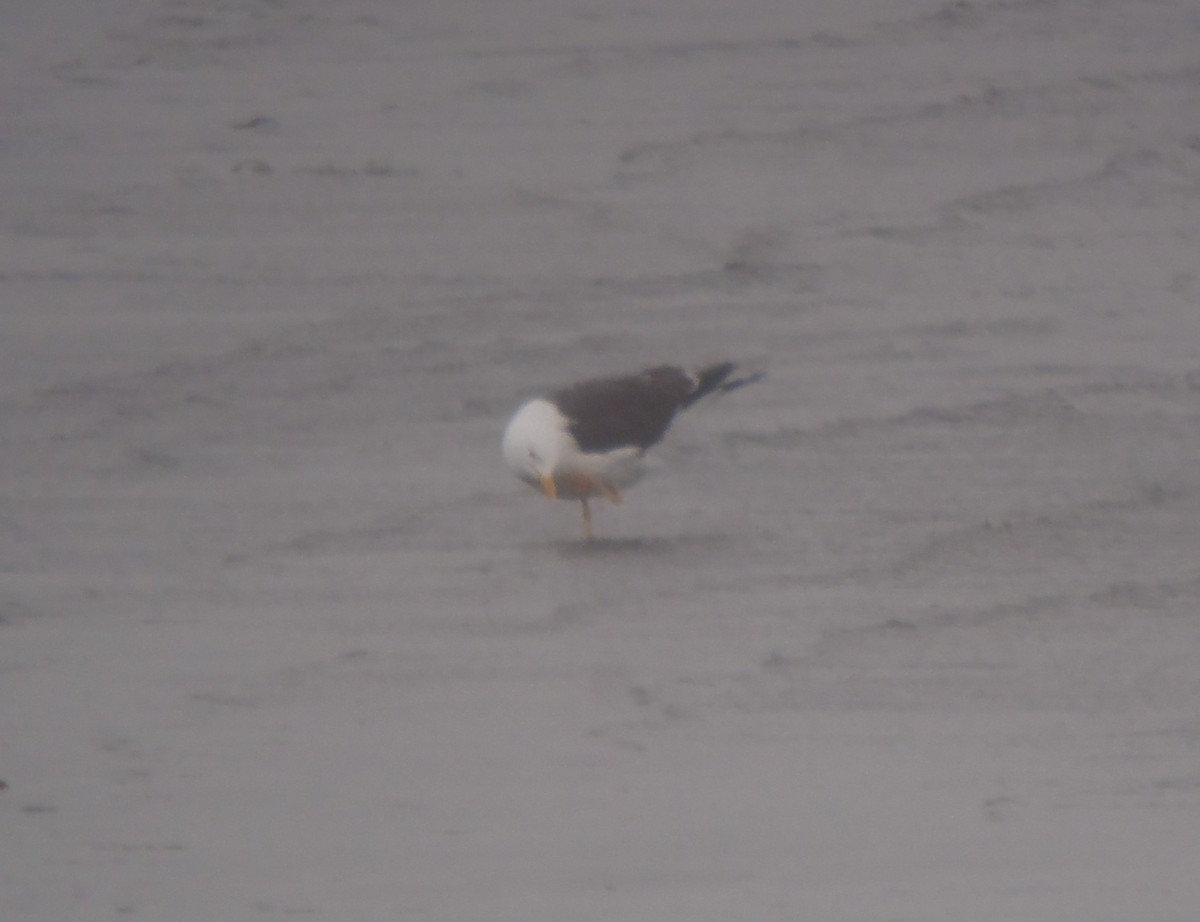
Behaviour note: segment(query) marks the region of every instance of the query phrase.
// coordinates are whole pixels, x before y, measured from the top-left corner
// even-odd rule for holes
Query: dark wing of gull
[[[705,395],[717,390],[729,390],[761,377],[757,375],[729,381],[729,377],[736,369],[736,364],[727,362],[702,369],[694,375],[681,368],[662,365],[634,375],[596,379],[567,386],[549,396],[568,420],[570,433],[584,452],[604,452],[623,447],[635,447],[644,450],[660,442],[677,413]]]

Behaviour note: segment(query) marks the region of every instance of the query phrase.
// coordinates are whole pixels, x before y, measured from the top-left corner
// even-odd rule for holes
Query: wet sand
[[[1200,464],[1200,15],[1192,2],[1024,2],[595,4],[86,2],[67,0],[8,12],[1,53],[0,487],[0,915],[6,919],[661,920],[1187,920],[1200,904]],[[688,411],[658,453],[663,469],[596,516],[597,541],[582,544],[576,506],[542,500],[503,468],[498,439],[510,410],[536,390],[587,375],[728,358],[766,370],[765,381]]]

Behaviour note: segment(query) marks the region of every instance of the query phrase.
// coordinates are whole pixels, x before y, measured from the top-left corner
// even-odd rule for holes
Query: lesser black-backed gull
[[[580,501],[585,538],[592,538],[589,499],[602,496],[614,503],[621,501],[621,491],[635,484],[647,471],[646,451],[663,439],[677,413],[709,394],[729,391],[761,379],[762,373],[738,374],[737,364],[727,361],[690,372],[680,367],[660,366],[631,375],[602,378],[575,383],[523,404],[515,413],[504,432],[502,447],[507,466],[523,481],[543,491],[547,497]]]

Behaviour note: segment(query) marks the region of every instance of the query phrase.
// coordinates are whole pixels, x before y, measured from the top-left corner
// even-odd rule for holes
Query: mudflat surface
[[[1084,2],[416,3],[63,1],[9,5],[0,44],[0,804],[0,916],[35,922],[110,919],[698,920],[1191,922],[1200,901],[1200,17],[1192,0]],[[596,516],[597,542],[580,544],[576,508],[540,499],[503,469],[498,439],[510,410],[544,386],[661,363],[728,359],[766,370],[765,381],[687,413],[658,452],[663,470]]]

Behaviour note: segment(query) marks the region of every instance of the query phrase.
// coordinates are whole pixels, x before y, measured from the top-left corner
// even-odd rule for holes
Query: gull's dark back
[[[635,447],[644,450],[662,441],[676,413],[710,393],[734,389],[762,378],[761,373],[730,380],[737,367],[734,363],[726,362],[704,368],[693,375],[679,367],[661,366],[633,375],[596,379],[566,386],[550,396],[569,421],[569,430],[583,452],[602,452],[624,447]]]

